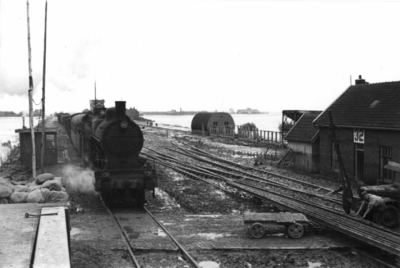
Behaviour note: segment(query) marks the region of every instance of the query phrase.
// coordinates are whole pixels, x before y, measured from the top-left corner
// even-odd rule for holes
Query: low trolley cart
[[[266,233],[271,234],[286,232],[288,236],[294,239],[300,238],[304,235],[305,229],[309,227],[309,222],[305,215],[300,213],[295,213],[282,212],[278,213],[244,213],[244,221],[245,225],[247,225],[249,233],[253,238],[259,238],[263,237]]]

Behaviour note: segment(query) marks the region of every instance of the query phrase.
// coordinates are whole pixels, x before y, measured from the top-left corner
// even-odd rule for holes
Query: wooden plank
[[[16,204],[0,205],[0,231],[1,235],[0,244],[0,268],[6,267],[21,268],[30,267],[33,248],[35,240],[38,222],[38,218],[25,218],[25,213],[38,214],[40,210],[37,204],[33,203],[26,204]]]
[[[244,221],[245,223],[254,222],[265,222],[263,223],[270,222],[283,223],[298,222],[302,222],[307,223],[308,221],[305,215],[300,213],[287,213],[289,212],[281,213],[248,213],[248,212],[244,214]]]
[[[40,214],[58,213],[57,215],[47,216],[42,216],[40,220],[39,225],[36,245],[36,249],[34,257],[34,268],[70,268],[71,266],[70,262],[68,238],[68,233],[66,220],[65,207],[43,207]]]

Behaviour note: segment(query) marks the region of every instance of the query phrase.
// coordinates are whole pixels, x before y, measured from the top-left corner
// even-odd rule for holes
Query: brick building
[[[350,178],[356,178],[364,183],[372,185],[384,181],[392,179],[396,174],[392,171],[384,168],[389,161],[400,162],[400,81],[369,84],[359,77],[355,85],[350,86],[339,98],[313,121],[314,125],[319,127],[320,145],[320,166],[321,172],[334,171],[338,171],[338,164],[336,154],[331,140],[329,127],[330,121],[328,111],[332,113],[333,124],[337,127],[336,132],[346,171]]]

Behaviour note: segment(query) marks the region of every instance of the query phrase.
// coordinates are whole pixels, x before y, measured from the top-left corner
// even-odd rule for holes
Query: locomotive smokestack
[[[125,113],[126,109],[126,102],[124,101],[115,101],[116,113],[116,117],[117,119],[121,119],[125,118],[126,112]]]

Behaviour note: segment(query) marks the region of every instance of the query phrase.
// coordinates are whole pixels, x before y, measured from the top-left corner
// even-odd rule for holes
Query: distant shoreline
[[[156,115],[160,115],[177,116],[194,115],[198,114],[196,113],[202,113],[200,112],[140,112],[141,116],[151,115],[149,116]],[[243,114],[247,115],[252,114],[250,115],[265,114],[271,114],[268,112],[250,113],[232,113],[228,112],[226,113],[233,114]],[[210,113],[212,113],[211,111]]]

